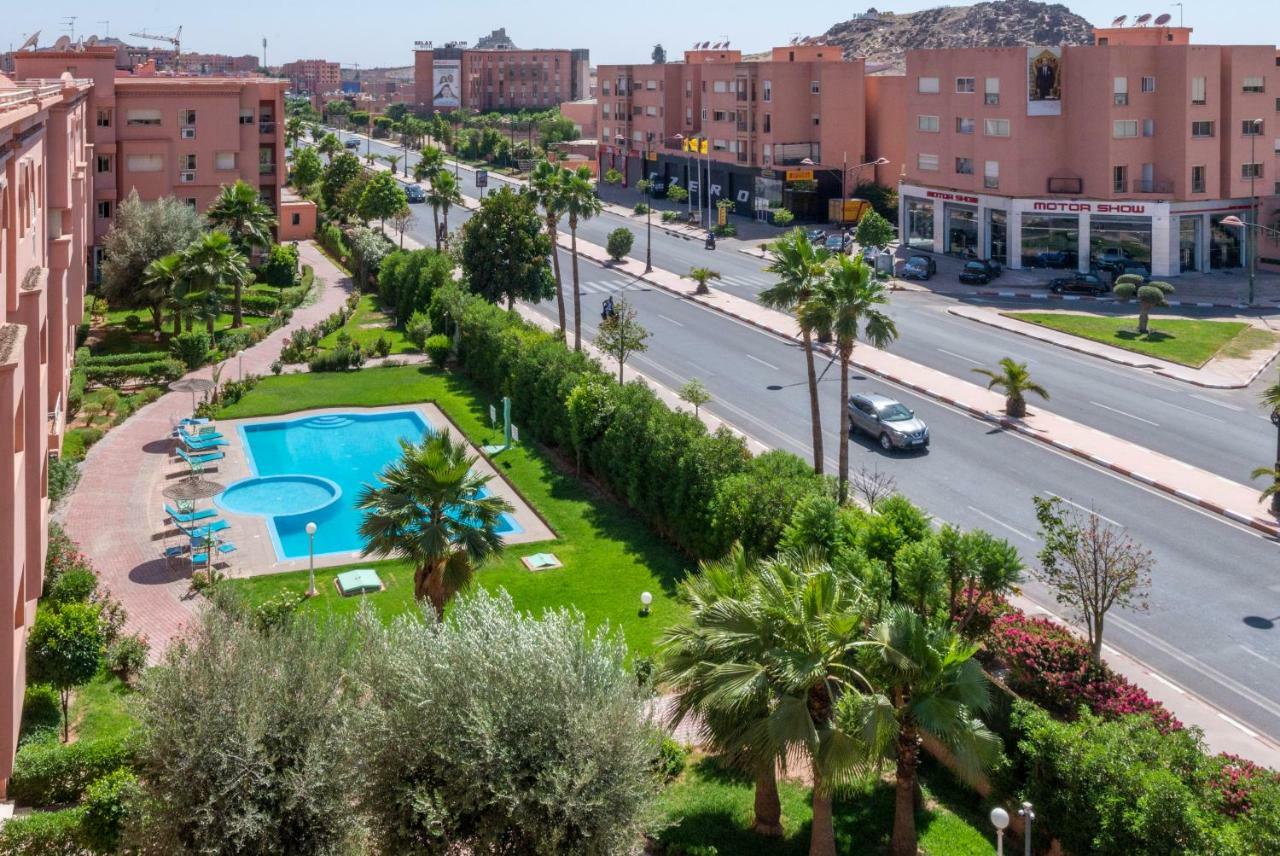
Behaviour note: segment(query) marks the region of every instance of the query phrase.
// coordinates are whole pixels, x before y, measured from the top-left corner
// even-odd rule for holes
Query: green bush
[[[224,356],[233,356],[251,345],[252,335],[248,327],[225,331],[216,337],[218,348]]]
[[[8,796],[21,804],[33,807],[43,807],[77,801],[91,782],[129,763],[131,753],[126,741],[119,739],[83,740],[64,745],[55,739],[26,743],[17,753]]]
[[[242,295],[241,305],[245,313],[255,315],[266,316],[276,311],[281,304],[280,296],[265,294],[250,294]]]
[[[81,830],[84,809],[77,807],[50,812],[39,812],[7,821],[0,830],[0,852],[12,856],[83,856],[85,845]]]
[[[157,360],[119,365],[92,365],[84,367],[83,371],[87,380],[101,385],[117,388],[131,381],[144,380],[155,382],[168,382],[181,377],[185,370],[183,363],[176,359],[166,358]]]
[[[675,779],[683,772],[689,756],[689,750],[682,744],[668,735],[664,735],[659,746],[659,752],[655,762],[656,771],[664,780],[669,781]]]
[[[608,233],[606,249],[609,255],[614,261],[619,262],[631,251],[634,241],[634,235],[630,230],[624,227],[620,227]]]
[[[85,453],[103,437],[104,433],[103,429],[86,427],[69,430],[64,438],[64,446],[63,455],[78,460],[83,459]]]
[[[67,416],[72,417],[78,413],[82,405],[87,378],[83,368],[78,366],[70,371],[67,405]]]
[[[107,647],[104,662],[107,669],[124,683],[129,684],[146,668],[150,647],[149,643],[145,637],[139,634],[121,635]]]
[[[204,364],[208,358],[211,345],[209,335],[202,331],[183,332],[170,340],[170,348],[174,357],[184,363],[189,370],[193,370]]]
[[[80,458],[69,457],[64,454],[56,458],[50,459],[48,467],[48,494],[51,501],[56,503],[71,493],[77,484],[80,476],[79,465]]]
[[[772,221],[773,225],[784,227],[791,224],[795,218],[794,213],[787,209],[783,208],[777,208],[770,211]]]
[[[427,314],[421,311],[415,311],[405,325],[405,335],[415,346],[420,351],[424,349],[427,340],[432,334],[432,323]]]
[[[682,215],[680,212],[668,210],[664,210],[661,215],[662,222],[667,223],[675,222],[681,219]]]
[[[310,372],[324,372],[345,371],[351,369],[358,369],[363,363],[363,356],[358,345],[343,343],[329,350],[321,351],[312,356],[308,362]]]
[[[776,549],[795,508],[804,498],[821,494],[824,488],[824,479],[816,474],[807,462],[790,453],[774,449],[752,458],[741,471],[721,480],[717,486],[711,505],[713,545],[711,552],[726,553],[735,541],[740,541],[748,554],[761,557],[771,555]]]
[[[447,362],[452,349],[452,343],[448,336],[441,334],[436,334],[426,339],[423,348],[433,365],[438,368],[443,368]]]
[[[373,348],[374,352],[378,357],[383,358],[387,357],[390,353],[392,348],[392,343],[389,337],[384,334],[380,334],[374,344]]]
[[[77,358],[77,364],[85,367],[94,366],[124,366],[158,361],[167,359],[172,355],[164,351],[149,351],[147,352],[138,352],[89,356],[82,359]]]
[[[88,568],[73,568],[59,575],[45,591],[41,598],[41,605],[50,608],[55,608],[68,603],[87,603],[98,588],[98,580],[96,574]]]
[[[81,824],[82,840],[94,853],[111,854],[116,853],[120,844],[121,833],[132,804],[136,805],[142,790],[134,773],[122,767],[91,783],[85,794]]]
[[[293,286],[297,283],[299,255],[297,248],[290,244],[275,244],[270,247],[266,260],[263,265],[261,273],[264,282],[280,288]]]
[[[22,717],[19,738],[19,746],[34,740],[59,739],[61,722],[60,696],[56,689],[46,684],[29,684],[24,695]]]
[[[633,209],[635,214],[646,214],[649,210],[649,205],[643,202],[639,202],[635,204]]]

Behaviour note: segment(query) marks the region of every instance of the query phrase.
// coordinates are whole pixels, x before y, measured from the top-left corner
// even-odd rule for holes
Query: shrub
[[[269,630],[283,626],[307,599],[307,595],[303,592],[283,591],[257,605],[254,615],[255,622],[260,629]]]
[[[726,224],[714,226],[712,232],[719,237],[731,237],[736,236],[737,232],[735,224],[727,223]]]
[[[55,503],[65,497],[74,489],[78,482],[80,474],[79,467],[79,459],[64,455],[51,459],[48,466],[48,494],[51,501]]]
[[[639,202],[635,204],[633,209],[635,214],[646,214],[650,210],[648,204],[644,202]]]
[[[684,770],[690,751],[678,741],[669,736],[664,736],[659,746],[659,751],[655,764],[655,769],[664,781],[670,781],[678,777]]]
[[[424,349],[427,340],[432,334],[432,325],[430,319],[425,312],[415,311],[405,325],[405,335],[420,351]]]
[[[85,387],[87,380],[86,373],[82,367],[76,366],[70,373],[68,392],[67,409],[67,417],[73,417],[78,413],[82,405]]]
[[[261,272],[263,281],[271,285],[283,288],[295,285],[297,281],[299,257],[297,248],[290,244],[273,244],[269,250]]]
[[[793,454],[775,450],[753,457],[741,471],[725,478],[717,484],[711,504],[712,533],[714,538],[709,554],[724,554],[735,541],[740,541],[748,554],[755,556],[768,556],[774,552],[794,509],[804,497],[817,494],[823,489],[823,479],[814,473],[811,466]]]
[[[624,227],[620,227],[608,233],[607,242],[607,251],[609,255],[615,262],[620,262],[631,251],[634,241],[634,235],[630,230]]]
[[[68,535],[58,522],[50,522],[48,528],[48,543],[46,554],[44,585],[46,589],[52,586],[63,573],[73,569],[91,569],[91,564],[85,555],[80,552],[77,544]]]
[[[85,367],[94,366],[121,366],[153,362],[170,358],[170,353],[163,351],[148,351],[146,352],[138,352],[89,356],[82,358],[77,358],[77,364]]]
[[[681,219],[681,213],[676,211],[664,210],[661,214],[661,220],[665,223],[669,223],[677,221]]]
[[[377,356],[383,358],[387,357],[390,353],[392,346],[391,340],[384,334],[380,334],[374,345],[374,351]]]
[[[270,369],[273,375],[280,375],[283,370],[283,363],[278,359],[270,363]]]
[[[98,581],[96,574],[90,569],[82,567],[71,569],[59,575],[53,583],[47,587],[41,598],[41,604],[46,607],[55,609],[67,603],[87,603],[97,589]]]
[[[19,750],[15,759],[9,794],[11,798],[24,805],[40,807],[77,801],[93,781],[129,763],[131,755],[127,742],[121,739],[83,740],[65,744],[54,739],[28,743]]]
[[[96,853],[115,854],[119,848],[122,830],[131,805],[135,804],[141,793],[141,788],[135,775],[128,769],[122,768],[112,772],[90,784],[85,794],[81,827],[84,844]]]
[[[60,696],[54,688],[45,684],[29,684],[24,695],[19,745],[35,740],[58,740],[61,721]]]
[[[332,349],[316,353],[308,362],[310,372],[324,372],[343,371],[359,368],[363,363],[363,357],[358,344],[340,344]]]
[[[795,220],[795,214],[788,209],[780,208],[770,210],[773,225],[783,227],[790,225]]]
[[[85,846],[81,831],[81,823],[84,812],[82,808],[77,807],[50,812],[39,812],[9,820],[0,829],[0,851],[10,856],[82,856]]]
[[[452,342],[448,336],[440,334],[430,336],[426,339],[423,347],[433,365],[438,368],[442,368],[446,365],[452,349]]]
[[[204,364],[208,358],[210,347],[210,339],[207,333],[200,331],[183,332],[170,340],[170,346],[173,356],[184,363],[188,369],[192,370]]]
[[[241,302],[243,310],[248,314],[266,316],[277,310],[282,305],[279,297],[275,295],[256,293],[243,294]]]
[[[106,649],[105,664],[107,669],[124,683],[129,684],[145,669],[151,647],[146,637],[140,634],[121,635]]]

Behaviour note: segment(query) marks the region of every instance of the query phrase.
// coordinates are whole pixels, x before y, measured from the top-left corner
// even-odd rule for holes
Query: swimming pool
[[[357,552],[365,545],[357,532],[363,516],[355,504],[364,485],[377,483],[377,475],[400,455],[400,439],[418,442],[432,426],[417,410],[370,413],[326,413],[290,419],[243,423],[237,429],[253,476],[230,485],[215,501],[228,512],[266,516],[278,558],[285,559],[305,558],[308,554],[307,522],[316,522],[315,547],[316,555]],[[498,529],[499,534],[514,534],[522,530],[510,515],[504,514]]]

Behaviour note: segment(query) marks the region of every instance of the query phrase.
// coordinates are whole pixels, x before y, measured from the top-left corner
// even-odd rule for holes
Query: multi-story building
[[[439,112],[467,109],[479,112],[555,108],[562,102],[579,100],[589,94],[589,51],[584,49],[468,49],[464,43],[449,43],[437,48],[430,42],[417,42],[415,46],[415,103],[422,109]]]
[[[19,78],[56,77],[66,71],[94,82],[90,93],[93,199],[94,271],[101,252],[100,243],[112,221],[117,203],[135,189],[144,201],[172,195],[204,211],[224,186],[241,179],[256,187],[266,205],[279,212],[281,186],[284,182],[283,95],[288,83],[282,79],[249,77],[135,76],[116,73],[114,48],[83,47],[79,50],[20,52],[14,56]]]
[[[48,460],[61,446],[75,326],[83,316],[87,249],[91,235],[91,81],[66,74],[60,78],[14,82],[0,75],[0,594],[3,625],[0,640],[0,797],[12,773],[25,686],[25,644],[42,586],[48,516]]]
[[[938,252],[973,253],[1014,267],[1053,266],[1086,269],[1102,254],[1144,262],[1157,276],[1240,267],[1248,257],[1246,229],[1221,224],[1231,214],[1253,223],[1275,208],[1280,189],[1280,61],[1275,46],[1191,45],[1189,27],[1099,28],[1090,46],[983,48],[911,51],[906,55],[906,161],[900,191],[900,234],[913,246]],[[1280,263],[1280,246],[1264,239],[1258,261]]]
[[[745,62],[740,51],[719,47],[686,50],[683,62],[645,65],[601,65],[597,70],[597,124],[600,142],[600,169],[617,169],[629,184],[645,176],[660,186],[680,184],[696,191],[708,165],[710,200],[733,199],[738,214],[765,216],[768,209],[784,206],[803,217],[826,218],[826,200],[851,194],[859,181],[882,181],[893,174],[900,156],[893,151],[868,149],[868,131],[886,120],[868,115],[869,89],[862,58],[845,59],[837,45],[805,44],[774,48],[766,60]],[[696,158],[684,152],[685,139],[707,139],[707,155]],[[894,105],[877,98],[876,108],[891,111]],[[882,156],[891,162],[880,166],[868,165]],[[876,141],[889,144],[893,135],[883,134]]]
[[[261,65],[261,58],[254,55],[244,55],[234,56],[219,54],[185,53],[180,56],[182,71],[186,73],[206,75],[237,74],[249,74],[257,71]]]
[[[317,59],[312,60],[298,60],[285,64],[281,69],[281,73],[290,79],[292,91],[297,94],[314,95],[329,93],[341,88],[341,71],[338,63]]]

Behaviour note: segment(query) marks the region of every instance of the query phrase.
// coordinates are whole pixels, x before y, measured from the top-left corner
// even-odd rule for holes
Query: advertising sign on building
[[[1027,79],[1028,91],[1027,116],[1061,116],[1062,92],[1062,52],[1060,47],[1040,47],[1032,46],[1027,48]]]
[[[452,59],[450,60],[433,60],[432,65],[432,71],[433,83],[432,90],[433,108],[456,108],[460,106],[460,91],[461,85],[460,60]]]
[[[788,169],[786,172],[786,179],[788,182],[797,181],[812,181],[814,178],[814,172],[810,169]]]

